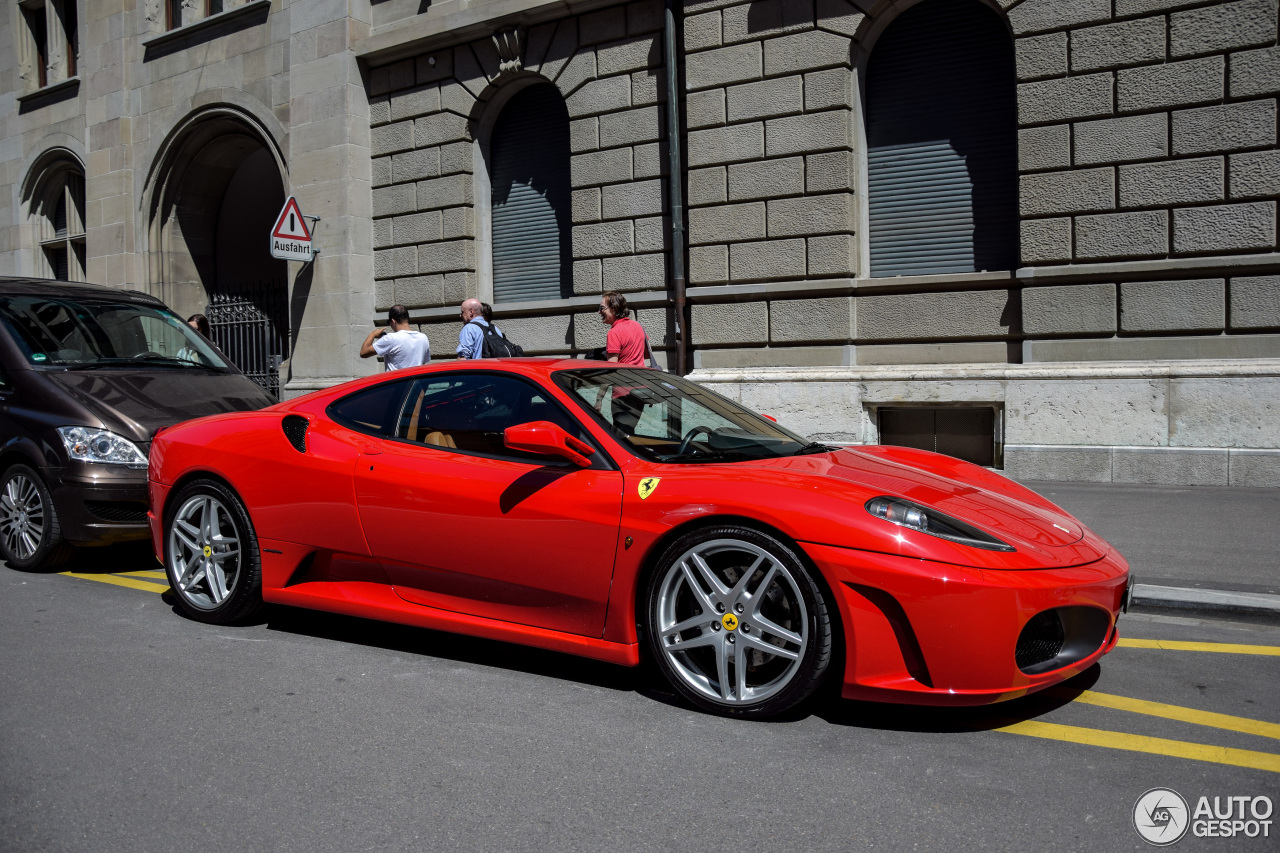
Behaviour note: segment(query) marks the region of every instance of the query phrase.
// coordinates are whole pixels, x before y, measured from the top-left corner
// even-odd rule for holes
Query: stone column
[[[378,369],[377,361],[359,359],[359,347],[369,328],[374,306],[370,153],[370,121],[368,100],[352,46],[368,34],[372,15],[368,0],[355,0],[342,4],[292,2],[289,6],[289,193],[295,195],[304,214],[322,217],[313,227],[313,241],[319,253],[311,264],[292,263],[291,324],[297,335],[287,369],[284,396],[293,396]]]

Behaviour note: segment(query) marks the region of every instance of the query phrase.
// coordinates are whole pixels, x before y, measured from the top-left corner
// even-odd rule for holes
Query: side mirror
[[[549,421],[536,421],[508,427],[504,432],[504,445],[509,448],[540,455],[553,456],[567,460],[580,467],[587,468],[592,464],[589,457],[596,451],[592,446],[572,436],[561,427]]]

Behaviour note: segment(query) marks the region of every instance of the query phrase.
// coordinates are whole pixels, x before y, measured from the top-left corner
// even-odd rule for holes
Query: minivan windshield
[[[648,368],[593,368],[555,372],[554,381],[637,455],[661,463],[705,463],[777,458],[831,451],[836,448],[812,442],[747,409],[696,384],[670,374]]]
[[[202,368],[225,371],[229,366],[200,334],[163,306],[123,300],[40,296],[0,296],[0,320],[8,329],[30,363],[39,366],[64,366],[75,370],[118,365],[165,366],[179,368]]]

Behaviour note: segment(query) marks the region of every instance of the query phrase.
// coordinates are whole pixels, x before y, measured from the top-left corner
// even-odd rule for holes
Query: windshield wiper
[[[808,455],[820,453],[833,452],[840,448],[816,442],[812,442],[797,450],[794,455]]]
[[[687,461],[714,462],[727,461],[740,461],[759,458],[740,451],[693,451],[659,459],[664,463],[671,463]]]
[[[141,365],[153,366],[158,365],[188,368],[200,368],[222,372],[220,368],[187,360],[157,354],[144,356],[126,357],[106,357],[94,362],[88,362],[76,364],[67,364],[68,369],[98,369],[106,367]]]

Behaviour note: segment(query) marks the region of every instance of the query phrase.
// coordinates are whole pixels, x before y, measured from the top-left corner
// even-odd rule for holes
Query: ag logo
[[[1180,840],[1186,833],[1190,823],[1187,804],[1184,798],[1172,789],[1154,788],[1143,794],[1134,805],[1133,820],[1135,828],[1144,841],[1156,846],[1169,846]]]
[[[643,479],[639,482],[638,489],[639,497],[643,500],[650,496],[657,487],[660,482],[660,478],[654,477],[648,477]]]

